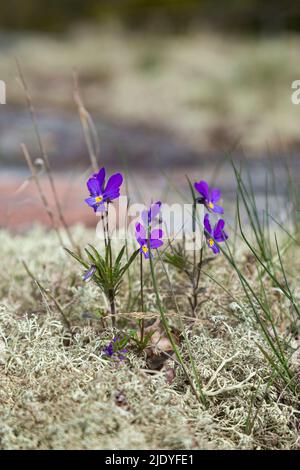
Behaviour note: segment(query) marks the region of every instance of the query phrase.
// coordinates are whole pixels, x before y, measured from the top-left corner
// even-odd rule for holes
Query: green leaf
[[[188,182],[191,193],[193,200],[194,202],[196,199],[196,194],[194,188],[190,179],[186,174],[186,178]]]
[[[123,276],[123,274],[124,274],[133,262],[139,253],[139,249],[137,249],[131,256],[128,261],[124,266],[121,271]]]
[[[82,265],[86,268],[90,267],[88,266],[90,265],[86,262],[77,254],[68,249],[69,248],[64,247],[64,250],[75,259]]]
[[[115,263],[116,265],[120,264],[121,261],[125,251],[126,245],[124,245],[120,251],[118,255]]]

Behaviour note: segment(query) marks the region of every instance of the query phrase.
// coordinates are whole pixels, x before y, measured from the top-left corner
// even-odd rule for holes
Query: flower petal
[[[214,205],[214,207],[210,210],[215,213],[222,214],[224,213],[224,209],[220,206],[216,205]]]
[[[118,188],[108,193],[105,192],[103,196],[104,196],[105,201],[110,201],[116,199],[120,197],[120,189]]]
[[[152,204],[149,211],[149,215],[150,221],[154,220],[154,219],[160,212],[162,203],[159,201],[155,202],[157,203]]]
[[[225,241],[228,237],[228,236],[224,230],[225,222],[223,219],[220,219],[216,225],[214,229],[214,238],[217,242],[221,242]]]
[[[98,182],[100,188],[103,193],[104,189],[105,175],[105,169],[104,167],[99,170],[98,174],[96,174],[96,178]]]
[[[150,248],[153,249],[161,247],[163,244],[164,243],[163,240],[157,239],[151,239],[150,242]]]
[[[204,218],[204,227],[207,232],[211,235],[212,234],[212,230],[209,218],[209,214],[206,214]],[[207,236],[206,233],[205,235]]]
[[[147,226],[159,215],[161,208],[162,203],[159,201],[157,201],[157,202],[151,205],[149,211],[147,210],[142,211],[141,216],[141,218],[144,224]]]
[[[105,196],[109,199],[114,199],[119,196],[120,192],[120,187],[123,181],[123,176],[119,173],[112,175],[109,179],[105,188]]]
[[[87,186],[91,196],[96,196],[101,194],[101,189],[99,185],[98,179],[95,177],[91,177],[87,182]]]
[[[150,240],[157,239],[161,239],[163,236],[164,235],[162,230],[160,229],[155,229],[151,231]]]
[[[104,202],[101,203],[96,205],[95,208],[95,212],[104,212],[105,210],[105,206]]]
[[[136,234],[137,238],[142,239],[146,239],[147,236],[146,231],[143,225],[139,223],[137,223],[135,229],[136,227]]]
[[[211,191],[210,197],[210,201],[214,203],[218,201],[219,200],[221,196],[221,192],[220,189],[216,188],[213,188]]]
[[[217,244],[213,244],[215,245],[211,246],[211,248],[215,255],[216,254],[220,252],[219,246],[218,248]]]
[[[96,197],[88,197],[90,198],[85,199],[85,201],[90,207],[94,207],[95,203],[96,205],[95,198]]]
[[[141,213],[141,218],[143,222],[146,226],[148,226],[150,222],[149,211],[147,210],[143,210]]]
[[[95,267],[97,266],[93,265],[82,275],[82,280],[86,282],[88,282],[92,277],[95,273],[97,268]]]
[[[207,182],[205,181],[201,181],[198,183],[197,181],[194,185],[195,189],[206,199],[210,198],[209,197],[209,187]]]

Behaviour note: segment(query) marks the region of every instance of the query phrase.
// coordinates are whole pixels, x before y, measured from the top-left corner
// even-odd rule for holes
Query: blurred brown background
[[[111,170],[121,170],[127,174],[132,197],[147,202],[152,198],[178,199],[177,189],[184,191],[186,173],[194,180],[204,178],[215,179],[228,197],[234,199],[234,185],[229,159],[242,160],[252,173],[257,191],[264,193],[267,173],[272,169],[280,181],[284,162],[288,161],[294,176],[299,179],[300,107],[291,103],[291,83],[300,77],[298,61],[300,46],[300,5],[292,0],[265,2],[254,0],[218,2],[214,0],[109,0],[53,0],[48,2],[12,0],[1,6],[0,27],[0,78],[7,84],[7,105],[0,105],[0,198],[0,225],[21,229],[29,227],[36,221],[48,222],[33,182],[27,180],[29,173],[20,150],[20,142],[25,142],[34,158],[38,159],[40,155],[23,91],[18,80],[15,57],[19,59],[36,108],[40,130],[47,150],[68,223],[82,222],[88,225],[95,225],[94,216],[82,202],[86,194],[85,182],[90,164],[73,95],[72,72],[76,68],[85,105],[92,114],[100,140],[99,165],[104,165]],[[38,161],[37,167],[48,195],[49,189]]]

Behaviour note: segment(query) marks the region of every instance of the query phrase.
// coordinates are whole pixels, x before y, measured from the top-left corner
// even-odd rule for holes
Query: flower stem
[[[108,250],[109,267],[110,275],[111,279],[110,280],[112,284],[113,280],[113,264],[112,253],[111,240],[109,230],[109,207],[108,205],[105,213],[106,217],[106,222],[105,226],[106,236],[107,241],[106,250]],[[115,314],[116,316],[115,297],[114,290],[110,289],[109,293],[109,297],[110,307],[112,319],[112,326],[115,327],[116,325]]]
[[[196,202],[194,199],[193,205],[192,220],[193,242],[193,261],[192,282],[192,295],[191,304],[193,316],[195,317],[198,303],[198,296],[197,291],[198,289],[196,275],[197,268],[196,255]]]
[[[140,282],[141,302],[141,311],[144,312],[144,301],[143,278],[143,255],[144,254],[140,253]],[[140,324],[140,339],[141,343],[143,343],[144,337],[144,318],[142,318]]]
[[[112,326],[115,327],[116,325],[115,315],[116,315],[115,301],[114,296],[115,295],[111,294],[110,299],[110,307],[112,319]]]

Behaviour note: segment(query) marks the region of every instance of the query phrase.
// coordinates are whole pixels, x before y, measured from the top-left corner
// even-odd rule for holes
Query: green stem
[[[193,260],[192,281],[192,298],[190,304],[191,304],[192,312],[192,313],[195,318],[198,302],[198,295],[197,293],[198,289],[198,285],[197,280],[198,282],[199,267],[197,267],[196,254],[196,202],[194,199],[193,203],[192,220],[193,242]]]
[[[107,240],[106,229],[105,220],[105,216],[102,212],[101,216],[101,220],[103,229],[104,236],[105,248],[107,248]]]
[[[106,222],[105,226],[106,236],[107,241],[106,250],[108,250],[109,261],[110,275],[110,281],[112,285],[113,283],[113,265],[112,252],[111,241],[109,231],[109,223],[108,214],[109,207],[108,205],[105,213],[106,215]],[[112,288],[109,293],[109,297],[110,307],[112,319],[112,326],[115,327],[116,325],[115,314],[116,316],[115,298],[114,291]]]
[[[144,299],[143,280],[143,255],[144,254],[140,253],[140,283],[141,303],[141,311],[144,312]],[[144,326],[145,328],[144,322],[144,318],[141,319],[140,328],[140,339],[141,343],[143,343],[144,337]]]
[[[114,296],[113,294],[110,294],[110,307],[112,319],[112,326],[115,327],[116,325],[115,315],[116,315],[115,301]]]

